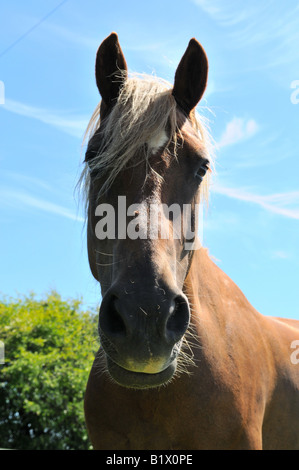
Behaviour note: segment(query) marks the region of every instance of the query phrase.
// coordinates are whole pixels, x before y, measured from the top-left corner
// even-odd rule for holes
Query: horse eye
[[[195,177],[199,183],[201,183],[206,173],[209,169],[209,162],[206,158],[205,160],[203,160],[200,166],[197,170],[195,174]]]

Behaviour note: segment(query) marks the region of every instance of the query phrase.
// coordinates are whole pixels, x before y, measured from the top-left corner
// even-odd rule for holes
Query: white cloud
[[[278,259],[282,260],[285,259],[289,259],[291,258],[291,254],[290,253],[283,250],[279,250],[272,252],[271,257],[274,259]]]
[[[242,6],[241,9],[239,0],[226,0],[225,4],[222,0],[194,0],[192,1],[216,21],[224,26],[231,27],[236,26],[246,21],[246,29],[248,29],[248,21],[251,20],[250,25],[254,24],[258,21],[257,12],[258,10],[260,14],[265,9],[270,5],[265,4],[261,5],[261,3],[253,0],[247,3],[245,10]]]
[[[226,187],[215,184],[211,189],[213,192],[224,195],[228,197],[259,205],[259,206],[268,211],[286,217],[299,220],[299,191],[294,191],[283,193],[278,193],[270,195],[260,195],[249,192],[242,189]]]
[[[43,26],[43,28],[58,37],[63,39],[63,41],[68,41],[72,43],[81,47],[85,47],[90,49],[96,52],[99,45],[99,40],[91,37],[86,34],[79,34],[79,30],[72,31],[56,24],[47,22]]]
[[[220,148],[230,145],[232,145],[255,135],[259,129],[258,125],[254,119],[245,120],[245,119],[234,117],[226,126],[226,128],[221,137],[217,145],[219,149]]]
[[[25,207],[32,207],[46,212],[65,217],[66,218],[80,222],[85,220],[81,217],[76,215],[69,209],[62,206],[31,195],[27,192],[23,191],[19,191],[3,188],[5,189],[0,189],[0,194],[1,204],[11,205],[19,210]]]
[[[60,112],[53,112],[48,110],[48,109],[36,107],[29,105],[16,101],[7,99],[4,103],[3,108],[13,113],[38,120],[44,123],[52,126],[57,128],[70,135],[78,138],[82,138],[87,125],[89,119],[85,117],[81,116],[71,115],[66,115]]]
[[[212,16],[217,16],[219,13],[219,7],[215,1],[213,2],[209,0],[193,0],[193,2],[197,5],[203,10]]]
[[[228,28],[233,47],[260,46],[268,46],[267,55],[263,55],[263,62],[267,67],[272,66],[277,66],[288,63],[292,63],[297,66],[299,55],[298,41],[299,39],[298,18],[299,8],[298,2],[292,1],[285,3],[268,0],[251,0],[246,2],[246,8],[241,4],[239,0],[227,0],[224,2],[221,0],[192,0],[197,5],[215,21],[222,26]]]

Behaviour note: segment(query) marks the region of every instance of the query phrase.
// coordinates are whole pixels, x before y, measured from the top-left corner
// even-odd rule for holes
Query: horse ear
[[[195,107],[200,100],[206,88],[208,75],[208,60],[205,51],[199,42],[195,38],[191,39],[187,48],[179,64],[175,74],[175,80],[172,94],[173,94],[179,106],[189,115],[190,113]]]
[[[108,107],[113,105],[113,101],[117,99],[120,91],[120,89],[127,77],[127,64],[119,43],[117,34],[113,32],[102,42],[97,51],[95,69],[96,83],[103,100]]]

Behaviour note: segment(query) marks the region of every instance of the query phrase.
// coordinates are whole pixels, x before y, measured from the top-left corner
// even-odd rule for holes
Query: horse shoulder
[[[265,441],[265,446],[271,447],[288,446],[296,448],[298,436],[299,408],[299,365],[292,364],[291,353],[295,354],[290,345],[299,337],[298,321],[292,320],[276,319],[262,315],[253,307],[239,288],[208,256],[207,252],[197,255],[197,267],[201,271],[189,279],[189,289],[198,292],[197,315],[198,332],[201,343],[201,364],[206,359],[213,374],[222,390],[228,390],[221,396],[230,396],[226,409],[231,408],[230,414],[236,413],[245,425],[245,432],[250,439]],[[280,429],[279,423],[289,429],[284,429],[285,442],[281,442],[279,430],[275,436],[270,428]]]
[[[266,317],[265,321],[267,325],[267,332],[269,339],[269,346],[272,351],[276,373],[274,386],[268,398],[265,414],[263,428],[263,445],[265,449],[299,449],[299,430],[298,426],[299,420],[299,322],[295,320],[289,319],[270,317]]]

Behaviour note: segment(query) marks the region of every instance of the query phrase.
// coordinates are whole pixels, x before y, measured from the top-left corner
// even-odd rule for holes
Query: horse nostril
[[[188,328],[190,316],[189,308],[188,304],[186,300],[183,296],[178,295],[174,300],[172,305],[169,310],[170,315],[169,316],[166,325],[166,337],[170,340],[176,342],[180,340]]]
[[[116,296],[112,295],[108,302],[106,302],[105,307],[100,313],[99,322],[100,329],[106,334],[110,336],[126,336],[126,326],[124,321],[121,315],[118,310],[117,306],[118,300]]]
[[[112,292],[106,294],[102,302],[99,315],[99,333],[102,346],[110,351],[112,346],[118,348],[135,348],[135,343],[143,342],[142,338],[147,341],[156,344],[158,336],[164,338],[158,348],[169,347],[180,341],[182,337],[188,328],[190,315],[188,302],[184,295],[174,295],[168,294],[168,301],[163,304],[163,308],[157,313],[154,309],[146,308],[151,313],[145,318],[136,311],[136,307],[141,305],[137,304],[130,309],[122,297],[119,297]]]

